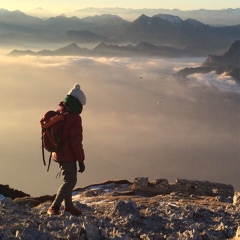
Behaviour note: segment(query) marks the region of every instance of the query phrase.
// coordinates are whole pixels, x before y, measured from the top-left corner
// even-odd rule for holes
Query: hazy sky
[[[29,11],[35,8],[41,7],[54,13],[60,13],[69,11],[73,11],[79,9],[89,7],[112,7],[135,8],[162,8],[171,9],[178,8],[183,10],[200,9],[202,8],[207,9],[213,9],[236,8],[240,7],[240,0],[170,0],[129,0],[100,0],[102,1],[94,0],[90,0],[86,1],[80,0],[50,0],[21,0],[23,1],[15,0],[1,0],[1,7],[10,10],[14,10]]]

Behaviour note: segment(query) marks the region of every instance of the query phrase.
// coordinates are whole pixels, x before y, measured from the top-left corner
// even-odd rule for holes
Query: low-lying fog
[[[179,83],[171,74],[186,66],[199,66],[205,59],[181,59],[109,58],[45,57],[22,57],[18,58],[0,57],[1,102],[0,147],[1,157],[0,182],[35,196],[55,194],[63,179],[56,179],[58,165],[53,161],[48,174],[42,162],[40,126],[39,122],[43,114],[48,110],[58,108],[58,102],[62,100],[75,83],[79,83],[87,98],[87,103],[82,113],[86,171],[82,174],[78,173],[78,182],[76,187],[83,187],[90,184],[112,179],[127,179],[132,182],[135,177],[147,176],[151,182],[157,178],[165,178],[174,183],[176,178],[182,178],[194,180],[204,180],[231,184],[240,191],[239,162],[240,158],[239,137],[239,95],[237,87],[230,78],[222,76],[218,77],[213,73],[205,75],[196,74],[189,77],[190,82]]]

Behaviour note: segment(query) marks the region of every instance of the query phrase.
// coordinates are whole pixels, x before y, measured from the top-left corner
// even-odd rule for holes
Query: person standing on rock
[[[84,161],[85,157],[82,142],[83,138],[82,133],[82,120],[80,114],[82,111],[83,107],[86,103],[86,99],[85,95],[81,89],[79,84],[75,84],[73,88],[68,93],[63,102],[58,103],[60,107],[59,111],[65,114],[65,117],[62,135],[62,144],[60,148],[57,152],[53,153],[53,159],[60,164],[60,170],[63,176],[63,182],[59,189],[53,202],[49,208],[47,213],[51,215],[59,215],[62,202],[64,202],[65,206],[64,211],[69,212],[73,215],[80,215],[82,211],[74,207],[72,200],[72,192],[77,182],[77,162],[79,167],[79,172],[84,172],[85,168]]]

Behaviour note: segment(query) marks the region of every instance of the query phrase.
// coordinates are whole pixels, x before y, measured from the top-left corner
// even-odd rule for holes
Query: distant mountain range
[[[218,56],[214,55],[209,55],[202,65],[198,67],[194,68],[185,68],[176,73],[175,76],[182,78],[186,78],[189,75],[196,73],[207,73],[213,71],[214,71],[218,74],[220,74],[224,73],[229,76],[232,76],[235,80],[236,82],[240,84],[240,40],[236,40],[233,44],[232,43],[229,49],[222,55]]]
[[[143,42],[136,45],[128,45],[124,46],[112,45],[108,45],[104,43],[99,44],[95,48],[91,49],[83,48],[79,47],[76,43],[73,43],[61,48],[57,49],[53,51],[49,50],[42,50],[37,52],[29,50],[19,50],[15,49],[8,54],[8,56],[23,56],[27,55],[38,56],[99,56],[130,57],[134,56],[149,57],[182,57],[186,56],[191,57],[197,56],[191,51],[169,47],[163,46],[156,46],[149,43]]]
[[[192,19],[183,20],[177,16],[166,14],[158,14],[151,17],[143,15],[131,22],[127,21],[116,15],[105,14],[98,16],[81,18],[61,16],[52,17],[45,20],[40,18],[30,16],[18,11],[8,11],[0,8],[0,45],[16,46],[22,44],[27,47],[29,43],[39,44],[55,43],[62,44],[69,44],[73,42],[80,44],[92,43],[96,45],[102,43],[116,45],[122,45],[131,44],[136,45],[143,42],[158,46],[164,45],[173,48],[181,49],[187,52],[191,51],[193,55],[212,54],[218,54],[224,51],[231,43],[240,38],[240,25],[220,27],[215,27],[204,24],[196,20]]]
[[[176,16],[159,14],[152,17],[149,17],[145,15],[141,16],[130,24],[126,29],[124,33],[118,39],[119,42],[125,42],[138,43],[139,40],[152,43],[152,44],[159,45],[160,44],[174,46],[178,48],[185,48],[197,52],[197,51],[202,52],[208,53],[217,49],[227,48],[226,43],[228,43],[228,46],[234,41],[240,38],[240,25],[235,26],[221,27],[213,27],[204,24],[193,19],[188,19],[184,21],[180,18]]]
[[[111,56],[130,57],[134,56],[147,57],[184,57],[194,57],[194,55],[191,51],[179,49],[163,46],[156,46],[149,43],[143,42],[135,45],[120,46],[116,45],[109,45],[102,43],[98,45],[92,49],[83,48],[79,47],[75,42],[71,44],[53,51],[49,50],[43,50],[35,52],[30,50],[14,50],[7,55],[12,57],[29,55],[36,56]],[[194,68],[185,68],[181,70],[174,75],[179,78],[185,78],[189,75],[196,73],[206,73],[214,71],[218,74],[226,73],[225,74],[233,77],[237,83],[240,83],[240,40],[233,42],[230,47],[224,54],[219,56],[215,55],[209,55],[205,61],[201,66]]]
[[[202,9],[194,10],[167,9],[133,9],[127,8],[129,9],[123,8],[96,8],[92,7],[90,8],[86,8],[77,10],[73,14],[78,17],[90,16],[106,14],[110,14],[117,15],[129,21],[132,21],[136,19],[141,15],[144,14],[150,17],[160,13],[163,14],[168,14],[178,16],[182,19],[185,20],[190,18],[195,19],[206,24],[218,26],[235,25],[239,24],[240,20],[239,18],[240,14],[240,8],[231,9],[233,8],[217,10]]]

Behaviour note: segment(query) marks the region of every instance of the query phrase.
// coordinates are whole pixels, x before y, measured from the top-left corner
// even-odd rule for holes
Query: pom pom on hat
[[[73,88],[68,92],[68,95],[70,95],[78,99],[82,105],[85,105],[86,103],[86,97],[82,90],[81,89],[79,84],[75,84]]]

